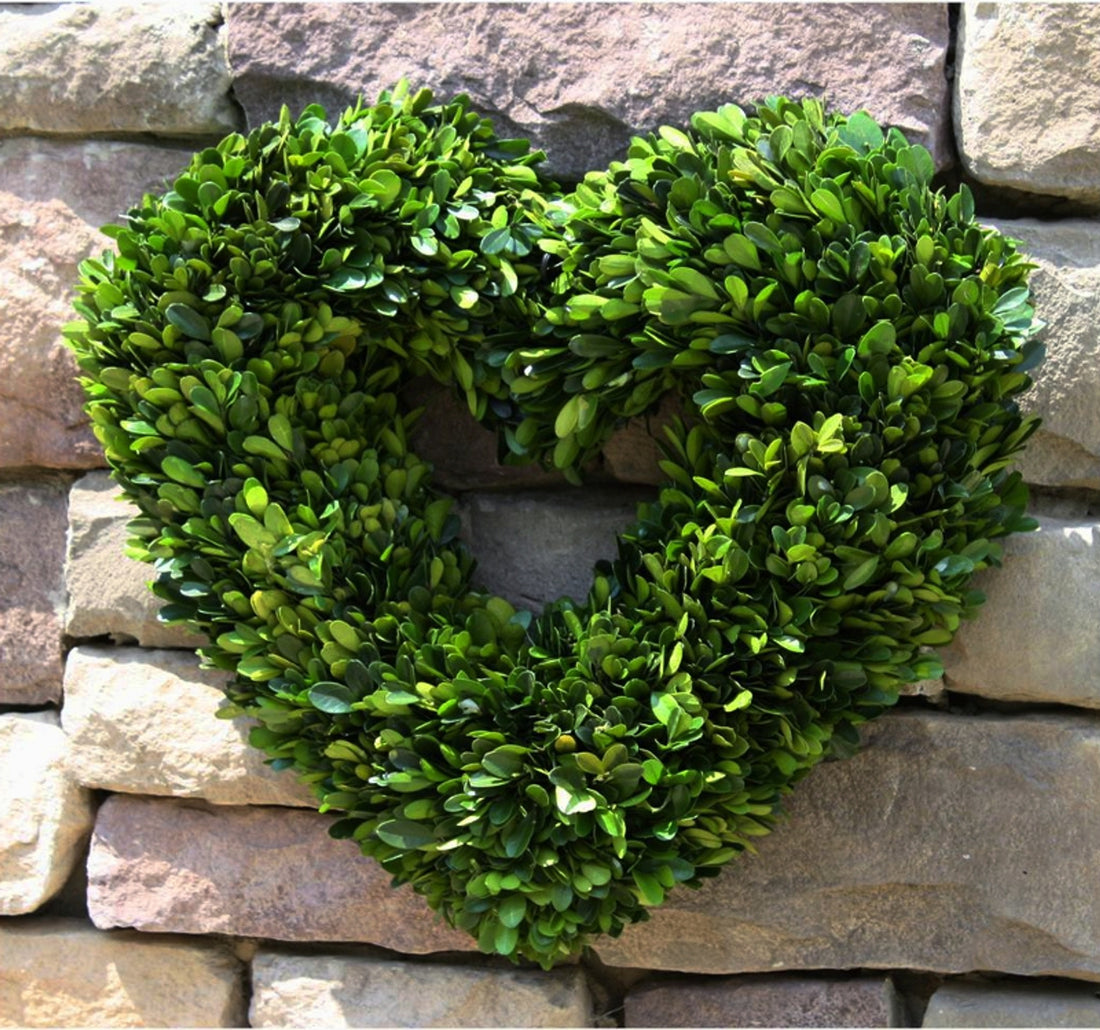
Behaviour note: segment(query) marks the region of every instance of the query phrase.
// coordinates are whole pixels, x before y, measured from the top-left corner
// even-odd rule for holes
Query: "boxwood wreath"
[[[163,196],[148,195],[110,235],[118,249],[81,265],[77,320],[65,329],[82,367],[92,421],[118,483],[142,513],[132,524],[134,556],[153,563],[164,617],[206,634],[205,661],[232,674],[224,717],[251,716],[251,742],[312,786],[332,826],[489,951],[550,965],[648,915],[678,883],[696,887],[774,826],[783,795],[819,761],[854,749],[858,725],[892,705],[901,685],[940,672],[933,655],[982,600],[971,574],[1001,560],[1000,537],[1028,527],[1025,486],[1009,464],[1036,426],[1015,403],[1040,355],[1026,281],[1030,266],[1011,240],[977,224],[970,193],[933,191],[930,154],[865,114],[826,113],[819,101],[770,98],[750,114],[731,104],[632,142],[626,157],[565,193],[544,177],[525,141],[499,139],[463,96],[443,105],[403,84],[330,123],[316,105],[199,152]],[[576,481],[613,429],[675,393],[686,415],[667,429],[664,487],[621,535],[616,559],[598,565],[587,601],[560,600],[535,616],[477,589],[450,500],[432,488],[430,467],[410,450],[405,382],[423,374],[455,387],[477,419],[496,428],[506,462],[539,461]]]

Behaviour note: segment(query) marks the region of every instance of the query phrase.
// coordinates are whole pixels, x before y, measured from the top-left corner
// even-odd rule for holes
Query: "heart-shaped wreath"
[[[695,887],[772,827],[782,797],[815,763],[855,747],[857,725],[893,704],[901,684],[938,673],[928,649],[945,643],[982,598],[967,587],[972,573],[1000,560],[999,536],[1033,526],[1012,457],[1036,426],[1014,403],[1040,353],[1025,280],[1030,267],[1011,241],[976,223],[970,193],[933,191],[930,155],[862,112],[845,118],[810,100],[769,99],[750,116],[732,104],[633,142],[626,157],[564,195],[541,176],[525,141],[500,140],[462,97],[442,106],[402,85],[330,124],[317,106],[201,151],[163,196],[148,196],[111,235],[118,250],[82,264],[77,321],[65,329],[86,375],[90,417],[118,481],[143,514],[132,523],[135,556],[154,563],[165,616],[206,633],[205,660],[233,674],[225,716],[253,716],[252,743],[313,786],[333,826],[490,951],[552,965],[599,932],[617,934],[680,883]],[[470,587],[474,562],[456,538],[458,521],[406,440],[418,413],[403,404],[401,386],[423,373],[457,387],[475,417],[497,428],[504,460],[552,464],[574,481],[614,428],[675,392],[687,417],[667,430],[666,485],[620,538],[618,558],[598,566],[586,605],[563,599],[536,616]]]

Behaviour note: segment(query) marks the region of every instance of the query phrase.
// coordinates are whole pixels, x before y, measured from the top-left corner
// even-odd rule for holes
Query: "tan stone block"
[[[979,180],[991,185],[1093,201],[1100,200],[1100,117],[1093,99],[1100,88],[1100,21],[1092,4],[996,3],[972,0],[963,4],[959,27],[954,115],[963,165]]]
[[[60,699],[62,666],[62,615],[64,604],[63,557],[65,544],[66,486],[58,477],[0,483],[0,629],[0,704],[41,705]]]
[[[974,622],[964,623],[952,644],[942,650],[948,689],[1002,701],[1067,704],[1100,709],[1100,683],[1095,672],[1100,666],[1100,640],[1095,617],[1100,603],[1100,526],[1043,518],[1036,533],[1015,536],[1006,542],[1004,567],[979,574],[974,584],[988,595]]]
[[[65,765],[66,740],[54,712],[0,714],[0,915],[17,915],[35,911],[62,888],[80,858],[95,816],[91,794],[74,783]]]
[[[153,566],[126,557],[127,522],[137,514],[137,507],[120,497],[120,488],[105,471],[93,471],[75,482],[70,492],[68,547],[65,576],[68,597],[64,629],[70,637],[81,638],[108,636],[117,641],[136,642],[146,647],[175,647],[193,650],[204,642],[204,637],[183,626],[167,626],[156,617],[162,603],[147,586],[154,576]]]
[[[675,890],[647,923],[629,927],[618,940],[597,939],[594,950],[609,965],[706,973],[767,972],[790,969],[913,969],[950,973],[984,969],[1024,975],[1100,980],[1100,898],[1094,888],[1100,872],[1100,728],[1092,716],[1037,714],[1026,718],[998,715],[968,717],[910,711],[891,713],[866,728],[864,749],[851,760],[821,765],[799,785],[789,802],[790,819],[758,843],[758,855],[740,858],[698,891]]]
[[[864,108],[934,147],[947,161],[947,92],[944,64],[949,38],[946,8],[927,4],[724,4],[720,6],[679,3],[595,5],[576,3],[377,4],[333,7],[324,3],[228,6],[229,47],[235,92],[253,124],[277,114],[281,102],[297,110],[310,101],[325,103],[333,115],[361,92],[369,99],[401,78],[432,87],[441,98],[469,92],[475,108],[494,119],[501,134],[524,136],[548,152],[555,174],[572,181],[620,156],[631,135],[664,124],[683,125],[694,111],[733,101],[746,105],[773,93],[824,95],[841,108]]]
[[[166,136],[221,134],[239,128],[239,113],[231,98],[220,5],[208,0],[180,0],[170,6],[141,4],[81,5],[7,5],[0,12],[0,89],[6,100],[0,119],[0,129],[62,134],[127,133],[153,132]]]
[[[1014,982],[984,984],[965,982],[956,982],[943,985],[932,995],[922,1023],[922,1027],[1100,1027],[1100,1001],[1095,986],[1068,983],[1058,984],[1044,983],[1033,985]]]
[[[221,720],[214,717],[221,701],[226,673],[200,668],[198,656],[190,652],[131,648],[77,647],[67,656],[62,724],[69,739],[67,762],[74,778],[85,787],[118,792],[200,798],[217,804],[315,806],[314,794],[289,771],[277,772],[264,764],[264,753],[246,743],[250,719]]]
[[[392,889],[389,874],[373,861],[362,856],[353,842],[333,839],[326,834],[332,818],[296,809],[258,808],[215,808],[197,801],[155,800],[117,795],[107,799],[99,811],[89,857],[89,914],[99,928],[126,926],[154,932],[215,933],[289,941],[362,942],[414,954],[456,950],[476,951],[475,941],[466,934],[446,927],[410,888]]]
[[[33,919],[0,922],[0,1026],[33,1027],[230,1027],[246,1025],[242,967],[223,943],[175,938],[151,938],[124,931],[104,933],[79,920]]]
[[[592,1003],[583,972],[577,967],[549,972],[510,969],[418,964],[343,956],[293,955],[261,950],[252,963],[251,1027],[283,1026],[292,1027],[571,1027],[592,1025]]]
[[[631,1027],[882,1027],[901,1025],[891,1019],[897,1003],[890,980],[867,977],[824,977],[809,979],[779,976],[775,977],[743,977],[663,983],[634,990],[625,998],[625,1025]]]

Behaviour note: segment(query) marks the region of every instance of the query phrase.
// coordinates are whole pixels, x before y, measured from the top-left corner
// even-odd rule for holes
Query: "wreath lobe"
[[[499,140],[463,97],[442,105],[403,84],[329,124],[317,106],[201,151],[162,196],[147,196],[111,234],[118,250],[81,265],[77,321],[65,329],[85,376],[91,419],[117,480],[142,513],[131,525],[135,555],[153,563],[164,616],[205,632],[207,662],[232,674],[225,716],[251,715],[253,744],[311,784],[334,826],[488,950],[549,965],[641,918],[678,883],[696,887],[773,826],[783,794],[818,761],[853,749],[859,724],[893,704],[900,684],[938,672],[928,649],[947,642],[980,602],[970,575],[1000,560],[999,537],[1026,528],[1026,489],[1010,463],[1036,425],[1015,404],[1041,354],[1025,281],[1031,267],[1007,239],[976,224],[970,194],[933,192],[930,156],[867,116],[827,114],[818,102],[771,98],[750,116],[732,104],[633,142],[627,156],[565,194],[543,177],[525,141]],[[676,393],[686,416],[667,428],[665,485],[621,536],[617,557],[598,566],[586,603],[563,599],[535,616],[474,588],[474,561],[457,539],[458,521],[407,440],[419,412],[407,410],[400,388],[423,373],[456,387],[474,417],[498,430],[503,459],[552,464],[574,481],[616,426]]]

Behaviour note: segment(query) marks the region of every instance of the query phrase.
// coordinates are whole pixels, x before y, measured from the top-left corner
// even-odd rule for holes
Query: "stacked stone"
[[[1088,1026],[1100,1024],[1100,720],[1099,547],[1093,504],[1100,485],[1100,137],[1100,22],[1086,6],[965,3],[954,25],[946,5],[681,4],[229,5],[184,0],[170,6],[0,7],[0,317],[0,967],[0,1025],[181,1025]],[[503,128],[545,147],[563,180],[608,163],[633,132],[684,122],[693,110],[770,93],[822,93],[840,108],[862,107],[930,146],[942,170],[956,163],[1039,265],[1033,280],[1050,355],[1027,402],[1045,421],[1021,467],[1036,491],[1039,533],[1010,542],[1006,569],[982,577],[989,603],[947,653],[947,677],[871,727],[855,760],[820,767],[794,794],[787,823],[700,892],[676,891],[650,922],[601,942],[583,962],[548,974],[488,960],[348,844],[330,839],[305,790],[262,764],[239,722],[214,720],[220,682],[194,658],[195,638],[157,623],[146,568],[123,558],[126,518],[81,411],[82,396],[60,337],[78,261],[105,244],[95,231],[177,170],[197,146],[315,100],[333,109],[405,77],[448,95],[464,91]],[[578,494],[547,473],[499,469],[491,437],[425,387],[430,404],[416,444],[455,491],[487,585],[528,606],[585,590],[589,568],[658,477],[650,425],[630,426],[609,444],[590,489]]]

